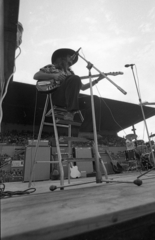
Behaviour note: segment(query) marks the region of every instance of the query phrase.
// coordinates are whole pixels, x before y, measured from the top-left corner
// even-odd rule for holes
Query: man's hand
[[[59,74],[55,74],[55,79],[56,81],[60,81],[61,82],[65,80],[66,76],[66,75],[62,73],[57,73]]]
[[[106,78],[104,76],[100,74],[97,80],[98,81],[103,80],[101,79]]]

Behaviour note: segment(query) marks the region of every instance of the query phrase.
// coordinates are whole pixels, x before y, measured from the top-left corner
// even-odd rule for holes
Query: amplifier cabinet
[[[106,168],[108,174],[114,174],[114,173],[111,163],[110,159],[107,153],[103,152],[99,152],[102,159]],[[101,173],[104,174],[104,172],[102,166],[101,167]]]
[[[68,167],[67,162],[63,161],[62,162],[64,173],[64,179],[67,179],[68,177]],[[51,166],[50,171],[52,175],[53,170],[55,169],[59,171],[59,163],[53,163],[55,164],[51,164]],[[62,160],[68,159],[68,154],[66,153],[61,153]],[[58,161],[58,155],[56,152],[53,156],[52,154],[52,160],[54,161]]]
[[[66,152],[66,155],[69,151],[68,147],[60,147],[60,151],[62,155],[64,153],[65,154]],[[56,147],[52,147],[52,154],[56,154],[57,152],[57,148]]]
[[[68,152],[69,152],[69,148],[64,146],[65,147],[61,146],[60,149],[62,160],[64,160],[68,158],[69,157]],[[63,161],[62,161],[64,173],[64,178],[67,179],[68,177],[68,167],[67,162]],[[58,159],[57,149],[56,147],[52,147],[52,156],[53,160],[57,161]],[[59,169],[59,164],[57,163],[53,165],[52,163],[51,168],[51,173],[52,173],[54,169],[60,170]]]
[[[78,162],[77,160],[76,164],[77,166],[79,171],[81,172],[82,171],[86,171],[87,174],[90,173],[94,172],[93,171],[93,163],[90,159],[90,161],[87,160],[86,162],[82,161],[83,162]]]
[[[92,158],[92,151],[91,147],[85,147],[87,148],[81,147],[75,147],[73,150],[73,151],[75,158]]]
[[[32,179],[33,181],[44,180],[49,180],[50,178],[50,164],[48,163],[36,163],[34,167],[33,177]],[[28,146],[26,149],[25,159],[24,172],[24,179],[23,181],[25,182],[30,180],[30,172],[32,167],[33,159],[34,161],[35,146]],[[42,146],[43,147],[39,146],[37,152],[36,161],[50,161],[51,155],[51,147],[47,146],[48,147]]]
[[[78,158],[81,158],[85,159],[92,158],[92,151],[91,147],[78,147],[74,148],[74,149],[73,153],[76,159],[78,160]],[[77,165],[79,171],[86,171],[86,173],[92,173],[93,171],[93,163],[90,159],[90,161],[86,160],[87,161],[76,161],[76,165]]]
[[[40,140],[39,146],[49,146],[49,141],[47,140]],[[28,140],[28,145],[31,146],[36,146],[38,142],[38,140]]]

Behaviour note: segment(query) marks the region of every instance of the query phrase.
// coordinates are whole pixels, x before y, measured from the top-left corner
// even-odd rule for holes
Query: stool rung
[[[64,127],[68,128],[70,126],[66,125],[58,124],[56,122],[56,125],[60,127]],[[45,125],[53,126],[53,123],[50,123],[44,122],[44,126]]]
[[[67,112],[67,110],[63,108],[59,108],[55,106],[53,107],[54,109],[55,114],[57,112],[65,112],[63,113]],[[52,116],[52,110],[50,109],[46,114],[46,116]]]
[[[54,106],[54,110],[56,111],[67,112],[67,109],[66,108],[62,108],[60,107]]]
[[[59,163],[59,161],[37,161],[34,163],[49,163],[50,164],[55,163]]]
[[[58,119],[58,121],[56,118],[56,125],[60,127],[64,127],[68,128],[69,125],[76,126],[81,126],[81,123],[79,122],[70,121],[66,120],[62,120]],[[53,123],[49,123],[45,122],[42,124],[49,125],[53,126]]]
[[[66,158],[68,159],[65,158],[63,162],[83,162],[81,161],[85,162],[90,161],[95,161],[95,158]]]

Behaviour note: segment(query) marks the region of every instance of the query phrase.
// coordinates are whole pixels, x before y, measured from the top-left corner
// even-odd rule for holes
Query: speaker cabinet
[[[82,147],[75,147],[73,150],[73,154],[75,157],[76,158],[92,158],[92,152],[91,147],[84,147],[86,148]]]
[[[67,162],[63,161],[66,159],[68,159],[68,154],[66,153],[61,153],[62,161],[63,168],[64,172],[64,179],[67,179],[68,177],[68,167]],[[59,171],[59,163],[55,163],[51,165],[51,170],[50,168],[51,173],[52,175],[52,173],[55,169]],[[58,154],[56,153],[51,157],[53,157],[53,161],[58,161]]]
[[[78,147],[74,148],[74,149],[73,153],[76,159],[81,158],[85,159],[92,158],[92,151],[90,147]],[[90,159],[90,161],[87,160],[87,161],[78,162],[77,160],[76,164],[77,166],[79,171],[81,172],[82,171],[86,171],[87,175],[88,173],[92,173],[93,171],[93,163]]]
[[[110,159],[107,153],[101,152],[99,152],[102,159],[106,168],[108,174],[114,174],[114,171],[113,171]],[[103,168],[101,166],[101,173],[104,174]]]
[[[34,167],[33,177],[32,179],[33,181],[44,180],[49,180],[50,178],[50,164],[48,163],[36,163]],[[30,173],[33,161],[34,160],[35,146],[28,146],[26,149],[25,159],[24,170],[24,179],[23,181],[25,182],[30,180]],[[51,151],[51,147],[47,146],[48,147],[43,146],[39,146],[37,152],[36,161],[50,161]]]
[[[81,171],[86,171],[87,174],[90,173],[94,172],[93,171],[93,165],[92,161],[88,162],[89,161],[85,162],[84,161],[82,162],[76,162],[76,164],[78,168],[78,169],[81,173]]]
[[[63,161],[66,159],[68,159],[68,151],[69,153],[68,147],[62,147],[61,145],[60,150],[62,159],[62,163],[64,172],[64,179],[67,179],[68,177],[68,167],[67,162]],[[52,147],[52,157],[54,161],[58,161],[58,160],[57,148],[56,147]],[[60,170],[59,169],[59,164],[57,163],[53,164],[51,166],[51,173],[52,173],[54,169]]]

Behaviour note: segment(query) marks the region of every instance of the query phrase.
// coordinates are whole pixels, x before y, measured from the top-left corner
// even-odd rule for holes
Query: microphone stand
[[[98,151],[98,143],[97,139],[96,122],[95,113],[94,104],[93,91],[92,87],[91,70],[92,67],[108,80],[114,85],[124,94],[126,94],[126,92],[121,88],[117,85],[102,72],[96,68],[93,64],[88,61],[78,53],[79,56],[86,62],[87,62],[87,67],[89,71],[89,79],[90,85],[91,101],[92,113],[93,125],[94,143],[95,158],[96,176],[96,183],[101,183],[102,181],[102,177],[99,165],[100,164],[99,159],[100,159],[105,175],[105,178],[108,179],[107,172],[103,162],[101,159],[100,155]]]
[[[98,69],[91,63],[88,61],[78,53],[78,57],[79,55],[83,60],[87,62],[87,64],[91,64],[91,69],[93,67],[96,71],[100,73],[100,75],[101,75],[114,85],[115,87],[125,95],[128,93],[125,91],[111,80],[110,78],[105,75],[107,74],[105,74]]]
[[[149,170],[137,177],[138,178],[139,178],[144,175],[153,170],[154,168],[155,170],[155,158],[154,156],[152,147],[149,135],[149,133],[146,121],[144,112],[143,108],[143,104],[141,100],[140,92],[139,92],[135,76],[133,69],[133,65],[131,65],[132,72],[133,74],[134,80],[136,87],[137,92],[139,99],[139,101],[142,113],[145,126],[147,134],[148,140],[149,140],[149,144],[151,151],[152,159],[153,157],[154,166]]]
[[[96,176],[96,183],[100,183],[102,182],[102,178],[100,168],[99,156],[98,151],[98,144],[97,137],[96,124],[95,111],[94,104],[93,91],[92,84],[91,71],[92,65],[88,63],[87,67],[89,71],[89,81],[90,85],[91,101],[92,113],[93,125],[94,141],[93,147],[95,154],[95,160]],[[106,171],[105,176],[107,176],[107,172]]]

